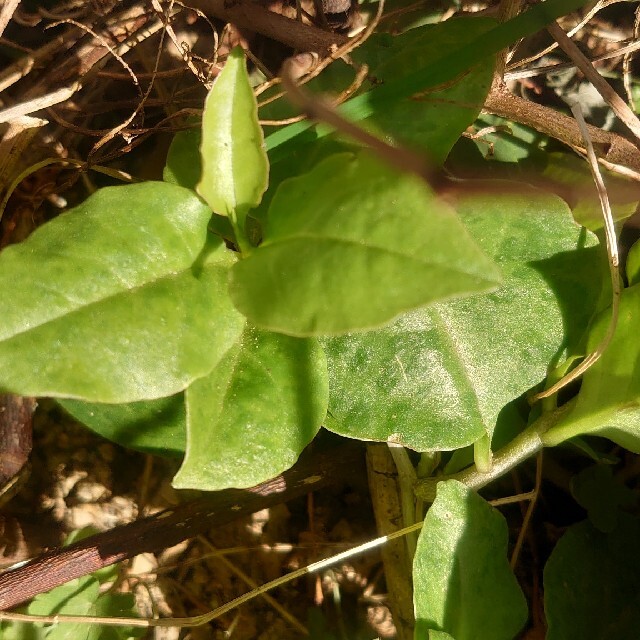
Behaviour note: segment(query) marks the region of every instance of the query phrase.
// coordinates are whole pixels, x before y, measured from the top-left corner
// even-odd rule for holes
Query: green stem
[[[481,488],[503,475],[525,460],[538,452],[544,447],[543,434],[555,424],[572,407],[573,401],[554,411],[544,414],[509,443],[494,455],[491,469],[485,473],[479,471],[475,465],[455,474],[445,476],[428,478],[418,481],[415,487],[415,493],[418,498],[430,503],[435,500],[437,483],[443,480],[455,479],[476,490]]]
[[[388,443],[388,447],[397,469],[401,508],[404,528],[415,523],[416,507],[416,498],[413,489],[417,480],[416,471],[409,457],[406,449],[400,445],[392,443]],[[406,536],[405,540],[410,559],[413,559],[416,550],[418,535],[418,531]]]

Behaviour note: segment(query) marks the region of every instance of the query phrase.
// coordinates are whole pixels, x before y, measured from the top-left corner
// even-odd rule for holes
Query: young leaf
[[[568,638],[579,638],[583,640],[617,639],[636,638],[640,627],[640,554],[638,548],[640,537],[640,521],[636,517],[620,512],[618,524],[610,534],[599,531],[587,520],[569,528],[557,544],[545,567],[544,576],[545,611],[548,625],[547,640],[564,640]]]
[[[198,192],[217,214],[229,216],[236,227],[236,233],[243,236],[245,219],[249,210],[259,203],[268,181],[268,163],[262,133],[257,116],[257,104],[247,74],[244,53],[239,46],[231,51],[223,68],[206,99],[204,108],[201,151],[202,159],[202,176],[197,187]]]
[[[485,502],[481,497],[461,483],[452,480],[438,483],[437,498],[427,513],[418,541],[413,567],[414,603],[416,618],[415,640],[426,638],[428,630],[445,631],[457,640],[512,640],[527,620],[526,601],[507,560],[508,527],[502,515]]]
[[[6,248],[0,254],[0,304],[4,313],[0,329],[0,388],[22,395],[69,397],[99,402],[128,402],[172,395],[211,370],[242,329],[242,320],[227,296],[228,270],[234,259],[219,239],[205,246],[210,210],[191,192],[168,183],[149,183],[100,190],[78,207],[62,215],[35,231],[24,243]]]
[[[181,393],[170,397],[124,404],[89,403],[76,400],[62,399],[57,401],[71,416],[103,437],[119,444],[124,447],[158,455],[176,456],[184,454],[186,443],[186,417],[184,394]]]
[[[561,358],[566,348],[575,349],[595,308],[600,288],[601,266],[597,249],[582,249],[596,240],[576,225],[565,203],[556,197],[522,185],[521,195],[488,190],[486,194],[467,196],[458,203],[458,214],[474,240],[501,268],[505,281],[495,292],[441,303],[407,314],[391,326],[364,334],[355,334],[323,341],[329,365],[331,430],[355,438],[396,441],[419,451],[457,449],[492,433],[502,409],[544,378],[551,360]]]
[[[275,476],[291,466],[319,429],[326,414],[328,386],[324,353],[315,339],[301,339],[263,332],[247,327],[238,341],[209,375],[193,383],[186,391],[187,415],[187,448],[184,462],[172,484],[177,488],[191,488],[210,491],[231,487],[250,487]]]
[[[346,153],[328,157],[307,174],[284,182],[271,203],[262,246],[234,266],[230,285],[231,296],[238,309],[260,328],[298,336],[335,334],[381,326],[402,312],[439,300],[493,289],[500,279],[499,271],[474,244],[453,212],[416,178],[390,169],[363,153],[356,155]]]
[[[554,446],[569,438],[588,433],[606,437],[627,449],[640,454],[640,345],[637,338],[638,326],[637,318],[640,313],[640,283],[623,291],[615,334],[601,358],[584,374],[579,394],[572,407],[553,427],[542,436],[546,446]],[[600,315],[590,333],[586,352],[591,353],[600,343],[610,321],[610,311]]]

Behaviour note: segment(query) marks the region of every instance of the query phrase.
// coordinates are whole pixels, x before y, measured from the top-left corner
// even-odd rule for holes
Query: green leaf
[[[629,251],[626,263],[626,275],[630,286],[640,284],[640,241],[636,241]]]
[[[595,232],[604,226],[601,206],[595,185],[587,163],[573,153],[547,153],[545,157],[546,161],[543,178],[550,181],[549,187],[553,188],[559,193],[563,191],[571,206],[576,222]],[[602,171],[615,221],[619,222],[629,217],[635,212],[640,195],[640,188],[636,181],[624,178],[603,168]]]
[[[364,153],[356,155],[344,153],[321,161],[309,174],[284,182],[271,202],[263,244],[248,257],[238,262],[232,270],[230,293],[237,308],[259,327],[292,335],[303,336],[334,334],[380,326],[405,311],[445,298],[473,293],[493,288],[500,278],[498,270],[476,247],[453,212],[414,177],[391,170]]]
[[[275,476],[291,466],[319,429],[326,414],[328,390],[325,355],[316,340],[294,338],[260,331],[247,327],[238,341],[210,374],[192,384],[186,392],[187,414],[187,449],[184,462],[172,484],[177,488],[192,488],[210,491],[231,487],[250,487]]]
[[[92,576],[85,576],[69,582],[46,593],[36,596],[26,609],[30,615],[53,615],[51,614],[120,617],[135,617],[133,594],[99,594],[100,583]],[[65,640],[125,640],[133,635],[140,635],[140,629],[121,627],[105,627],[91,623],[62,623],[55,625],[24,625],[26,633],[20,637],[24,640],[30,639]]]
[[[183,389],[195,379],[209,372],[241,330],[242,320],[227,296],[228,269],[235,259],[219,239],[205,245],[210,210],[191,192],[168,183],[148,183],[100,190],[81,205],[37,229],[24,243],[8,247],[0,253],[0,304],[4,312],[0,330],[0,388],[22,395],[69,397],[98,402],[127,402],[169,396]]]
[[[456,141],[465,129],[474,122],[484,103],[492,82],[495,61],[491,55],[477,60],[474,66],[443,88],[395,100],[384,109],[378,110],[362,124],[378,126],[386,136],[392,136],[401,143],[410,144],[428,155],[433,163],[442,164]],[[372,86],[396,82],[409,75],[416,69],[427,65],[442,52],[469,41],[496,25],[495,20],[487,18],[465,17],[413,29],[395,37],[385,34],[373,34],[364,44],[353,51],[352,56],[357,63],[368,64]]]
[[[488,183],[486,193],[466,196],[459,201],[458,212],[473,240],[500,266],[505,281],[495,292],[441,303],[404,315],[392,325],[380,330],[324,340],[329,365],[331,430],[349,437],[398,442],[418,451],[458,449],[492,433],[504,408],[545,377],[550,362],[561,359],[566,349],[577,348],[599,297],[601,267],[597,248],[583,249],[596,241],[593,236],[577,227],[565,203],[556,197],[523,185],[517,195],[512,182],[509,192],[492,191]]]
[[[620,303],[619,316],[615,333],[603,355],[583,376],[580,391],[572,406],[553,427],[541,436],[546,446],[554,446],[567,439],[586,433],[606,437],[627,449],[640,454],[640,342],[637,338],[640,309],[640,285],[635,285],[623,291]],[[590,333],[586,352],[591,354],[600,343],[609,324],[611,314],[610,310],[599,316]]]
[[[257,116],[257,104],[247,74],[244,53],[239,46],[230,52],[223,69],[215,81],[206,99],[204,108],[201,152],[202,158],[202,176],[196,190],[217,214],[230,216],[239,235],[243,235],[245,218],[249,210],[259,204],[268,182],[268,163],[262,133]]]
[[[461,483],[451,480],[438,484],[436,500],[428,511],[418,542],[413,566],[414,602],[416,617],[415,640],[425,637],[428,630],[445,631],[457,640],[512,640],[527,620],[527,607],[525,599],[507,560],[508,527],[502,515],[471,490]]]
[[[547,640],[565,640],[569,638],[578,638],[582,640],[621,639],[637,637],[640,626],[640,553],[638,543],[640,539],[640,522],[637,518],[620,512],[618,526],[610,533],[599,532],[588,520],[569,528],[557,544],[545,567],[544,576],[545,611],[548,625]]]
[[[586,509],[590,520],[595,527],[602,532],[609,533],[613,531],[618,521],[619,512],[621,507],[629,508],[637,504],[637,498],[634,492],[624,485],[622,481],[614,477],[611,465],[597,464],[585,469],[573,477],[571,481],[571,491],[577,502]]]
[[[200,128],[180,131],[175,134],[169,148],[163,174],[163,181],[181,186],[194,191],[202,175],[202,164],[199,149],[203,138]]]
[[[66,399],[58,400],[59,404],[76,419],[103,437],[125,447],[153,454],[174,456],[183,454],[186,446],[186,413],[184,401],[184,394],[180,394],[151,401],[143,401],[125,404],[114,404],[92,403]]]
[[[449,81],[475,65],[479,60],[496,53],[524,37],[535,33],[557,18],[573,11],[586,4],[586,0],[546,0],[472,39],[447,49],[435,56],[425,65],[414,69],[411,74],[375,88],[344,103],[338,110],[348,119],[358,121],[373,115],[399,100]],[[271,156],[273,162],[289,152],[287,143],[307,130],[313,123],[304,121],[284,127],[270,135],[265,142],[269,151],[281,147]]]
[[[428,640],[457,640],[453,636],[443,631],[441,631],[430,629],[428,632]],[[421,640],[423,639],[416,635],[414,640]]]
[[[473,142],[485,158],[493,163],[497,162],[507,164],[530,165],[532,160],[543,158],[548,154],[541,154],[541,150],[548,142],[548,137],[524,125],[490,114],[482,114],[475,123],[478,129],[488,128],[493,130],[484,134],[480,137],[474,138]]]

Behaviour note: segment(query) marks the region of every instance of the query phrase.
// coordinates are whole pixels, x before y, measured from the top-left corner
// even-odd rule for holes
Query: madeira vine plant
[[[526,600],[506,557],[506,520],[474,491],[541,449],[572,441],[588,451],[583,436],[600,435],[631,451],[640,452],[640,345],[635,337],[640,310],[640,244],[630,248],[616,326],[606,349],[584,375],[579,391],[567,400],[556,395],[530,406],[525,397],[550,386],[597,348],[610,323],[610,288],[598,234],[577,223],[567,202],[554,193],[499,174],[467,189],[462,179],[445,195],[414,173],[401,170],[363,144],[306,121],[280,128],[265,139],[259,120],[288,116],[293,108],[278,100],[258,109],[241,50],[233,49],[206,100],[201,129],[175,136],[161,181],[105,188],[0,254],[0,292],[4,312],[0,330],[0,388],[11,393],[52,398],[98,433],[135,449],[184,455],[173,486],[208,491],[256,485],[288,469],[323,426],[347,438],[398,444],[426,456],[442,453],[444,462],[415,484],[415,496],[430,503],[413,558],[415,639],[514,639],[528,619]],[[448,158],[487,162],[463,132],[476,121],[493,82],[496,52],[582,3],[549,0],[500,25],[490,18],[464,17],[408,30],[399,35],[374,34],[351,54],[352,65],[369,65],[369,81],[336,112],[374,136],[408,147],[438,173]],[[640,615],[625,608],[629,598],[637,598],[637,516],[618,511],[615,503],[606,514],[569,529],[552,555],[544,572],[548,638],[632,638]],[[578,590],[591,572],[601,572],[618,558],[622,580]],[[354,69],[340,60],[321,74],[324,83],[339,85]],[[133,425],[151,420],[154,429],[137,432]],[[556,153],[557,170],[574,160]],[[600,597],[609,588],[616,597]]]

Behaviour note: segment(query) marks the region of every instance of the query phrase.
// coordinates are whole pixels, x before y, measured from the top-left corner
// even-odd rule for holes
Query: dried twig
[[[16,10],[21,0],[4,0],[4,1],[0,10],[0,36],[2,35],[11,18]]]
[[[613,338],[617,324],[621,294],[621,283],[619,271],[619,255],[612,213],[606,188],[599,168],[598,163],[579,104],[575,103],[572,107],[572,111],[583,135],[587,152],[587,158],[600,200],[603,215],[608,257],[612,286],[612,308],[610,321],[606,332],[597,348],[574,369],[549,388],[537,394],[531,398],[532,402],[551,396],[582,375],[600,358]]]
[[[559,45],[577,66],[610,106],[618,117],[633,134],[636,139],[636,145],[640,147],[640,121],[626,103],[597,71],[586,57],[556,22],[552,22],[547,28]]]
[[[572,118],[554,109],[537,104],[512,94],[502,82],[495,82],[482,110],[525,125],[554,138],[581,152],[585,152],[584,140],[576,121]],[[587,130],[594,146],[596,154],[601,163],[606,162],[613,171],[619,166],[628,168],[640,174],[640,151],[635,145],[622,136],[588,125]]]
[[[235,0],[231,3],[224,0],[185,0],[184,5],[200,10],[204,13],[232,23],[241,28],[246,28],[288,45],[300,51],[314,51],[324,55],[330,52],[333,47],[345,44],[349,40],[346,36],[322,30],[312,25],[308,25],[267,10],[257,3],[244,0]]]
[[[83,576],[141,553],[163,549],[217,526],[233,521],[244,515],[275,505],[348,477],[353,473],[363,473],[358,464],[362,459],[361,448],[354,443],[341,443],[340,449],[305,457],[296,466],[274,479],[247,490],[230,489],[212,494],[195,502],[186,503],[160,513],[82,540],[70,546],[47,552],[25,565],[0,574],[0,609],[8,609],[70,580]]]

